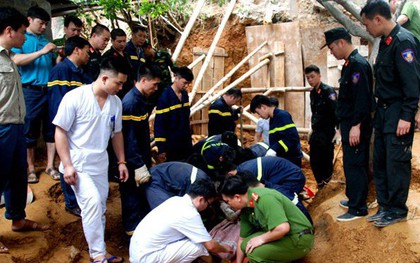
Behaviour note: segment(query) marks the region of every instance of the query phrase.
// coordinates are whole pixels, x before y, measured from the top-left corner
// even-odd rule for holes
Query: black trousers
[[[318,184],[327,183],[331,178],[333,170],[334,144],[331,142],[333,137],[330,132],[320,131],[314,131],[310,139],[310,162],[313,173]]]
[[[374,150],[373,159],[373,166],[374,178],[376,187],[378,204],[385,210],[400,216],[406,216],[408,212],[408,209],[406,205],[411,177],[411,162],[412,154],[411,149],[414,135],[414,131],[402,136],[397,137],[395,133],[383,133],[379,130],[375,130]]]
[[[348,143],[343,143],[342,147],[343,151],[343,163],[346,180],[346,195],[349,199],[348,204],[349,208],[348,213],[355,215],[367,215],[367,205],[366,203],[368,191],[368,174],[369,152],[369,144],[370,138],[361,138],[361,141],[359,145],[355,147],[350,146]]]

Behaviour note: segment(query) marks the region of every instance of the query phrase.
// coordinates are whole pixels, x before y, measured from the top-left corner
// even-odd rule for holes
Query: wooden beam
[[[205,58],[205,54],[202,54],[201,56],[196,59],[190,64],[187,66],[190,70],[191,69],[195,66]]]

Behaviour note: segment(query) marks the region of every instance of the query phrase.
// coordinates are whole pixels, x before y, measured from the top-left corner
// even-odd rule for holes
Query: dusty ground
[[[338,157],[335,167],[333,181],[317,195],[314,201],[309,207],[315,223],[316,232],[314,248],[306,258],[299,262],[304,263],[331,262],[366,262],[373,263],[402,262],[411,263],[420,262],[420,217],[419,213],[420,187],[420,170],[417,168],[420,160],[419,132],[415,139],[413,165],[413,176],[408,203],[410,210],[407,222],[400,223],[384,229],[377,229],[363,219],[346,223],[337,223],[334,218],[345,211],[338,206],[338,201],[343,198],[345,189],[341,158],[341,153],[336,150]],[[32,204],[28,205],[26,210],[28,217],[51,226],[51,230],[42,233],[38,232],[18,233],[10,231],[10,222],[0,217],[0,238],[10,250],[10,255],[0,255],[0,263],[19,262],[41,262],[45,263],[60,262],[76,262],[80,263],[89,262],[86,242],[84,238],[80,219],[69,214],[64,211],[63,199],[59,185],[43,173],[39,183],[32,186],[36,199]],[[108,204],[106,238],[109,252],[124,256],[128,261],[128,241],[124,234],[121,224],[120,211],[120,203],[118,187],[115,183],[111,183]],[[309,165],[305,160],[303,170],[307,178],[307,185],[315,190],[315,183]],[[307,143],[303,139],[302,143],[303,149],[307,151]],[[38,172],[44,169],[44,162],[40,162]],[[251,136],[246,134],[247,140],[252,141]],[[4,213],[4,208],[0,208],[0,213]],[[372,209],[369,213],[374,213],[376,209]]]

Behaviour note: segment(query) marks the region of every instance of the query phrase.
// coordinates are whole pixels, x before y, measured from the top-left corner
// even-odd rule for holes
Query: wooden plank
[[[285,60],[284,43],[280,41],[274,41],[273,44],[273,54],[277,54],[278,52],[278,55],[274,55],[273,59],[272,60],[272,65],[271,69],[272,73],[271,81],[271,87],[281,87],[285,86]],[[285,94],[280,92],[274,92],[268,96],[273,96],[277,98],[279,101],[279,106],[280,108],[284,108],[284,106]]]
[[[190,124],[192,128],[194,134],[202,134],[201,125],[199,125],[195,124],[196,121],[200,121],[202,118],[201,113],[202,115],[201,111],[200,111],[190,117]],[[203,61],[200,61],[192,70],[195,77],[199,73],[203,64]],[[201,52],[204,52],[203,48],[199,47],[194,47],[193,50],[193,54]],[[198,93],[191,105],[193,105],[194,101],[199,99],[202,95]],[[193,60],[197,59],[200,55],[193,55]],[[202,91],[202,84],[197,88]],[[192,82],[191,88],[194,84]]]
[[[317,66],[320,68],[321,76],[321,81],[326,83],[328,80],[327,55],[328,49],[326,47],[320,50],[320,48],[325,42],[325,38],[323,33],[325,29],[321,27],[313,27],[301,29],[302,41],[303,66],[304,68],[312,64]],[[304,127],[309,128],[311,123],[311,119],[312,113],[310,107],[310,92],[304,92],[305,102],[305,108]],[[305,86],[310,86],[304,77]]]
[[[303,86],[303,73],[301,47],[301,42],[299,26],[299,22],[289,22],[287,23],[253,26],[246,27],[246,33],[248,50],[252,50],[259,42],[268,41],[269,50],[263,50],[263,52],[268,53],[273,47],[273,41],[280,41],[284,43],[285,47],[285,86]],[[304,99],[302,94],[289,92],[285,96],[285,109],[291,113],[296,124],[301,127],[304,125],[304,108],[301,106],[304,105]],[[256,78],[261,77],[261,84],[258,86],[264,86],[265,82],[264,77],[267,73],[262,70],[258,70],[260,71],[252,75],[251,82],[252,86],[256,86],[257,81],[252,81]],[[255,59],[250,60],[250,67],[254,66],[256,58]]]

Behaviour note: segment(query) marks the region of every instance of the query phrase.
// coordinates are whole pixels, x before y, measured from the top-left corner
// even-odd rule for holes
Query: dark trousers
[[[64,195],[65,205],[67,208],[72,209],[79,207],[77,202],[75,194],[73,190],[70,185],[65,182],[64,179],[63,175],[60,171],[60,183],[63,194]]]
[[[377,198],[379,206],[385,210],[400,216],[406,216],[408,212],[408,209],[406,205],[411,177],[411,161],[412,155],[411,148],[413,140],[414,132],[401,136],[397,137],[395,133],[383,133],[379,130],[375,130],[373,162],[374,179],[376,184]]]
[[[23,88],[24,100],[25,98],[26,112],[24,130],[26,140],[28,149],[36,145],[37,140],[40,136],[42,125],[42,130],[43,138],[45,142],[54,142],[54,136],[55,126],[51,122],[49,115],[48,108],[48,96],[46,92],[31,89],[27,88]]]
[[[328,134],[324,132],[320,131],[314,131],[310,139],[310,162],[313,173],[316,180],[318,184],[328,183],[331,178],[333,171],[334,145],[331,141],[332,141],[332,137]]]
[[[26,143],[24,139],[24,124],[4,124],[6,125],[0,125],[0,195],[4,192],[6,210],[5,217],[10,220],[18,220],[26,218],[25,210],[27,195],[27,164],[26,160],[27,156],[26,151]]]
[[[122,212],[122,220],[125,231],[129,232],[134,231],[137,226],[141,220],[145,217],[150,210],[149,206],[147,202],[144,190],[144,186],[142,185],[137,188],[134,177],[134,171],[130,171],[129,179],[125,182],[120,182],[119,187],[121,200]]]
[[[354,215],[367,215],[367,207],[366,203],[368,191],[368,173],[369,151],[369,138],[361,138],[361,141],[359,145],[355,147],[351,147],[348,143],[343,143],[342,147],[343,151],[343,163],[346,180],[346,194],[349,200],[348,203],[349,207],[348,212]]]

